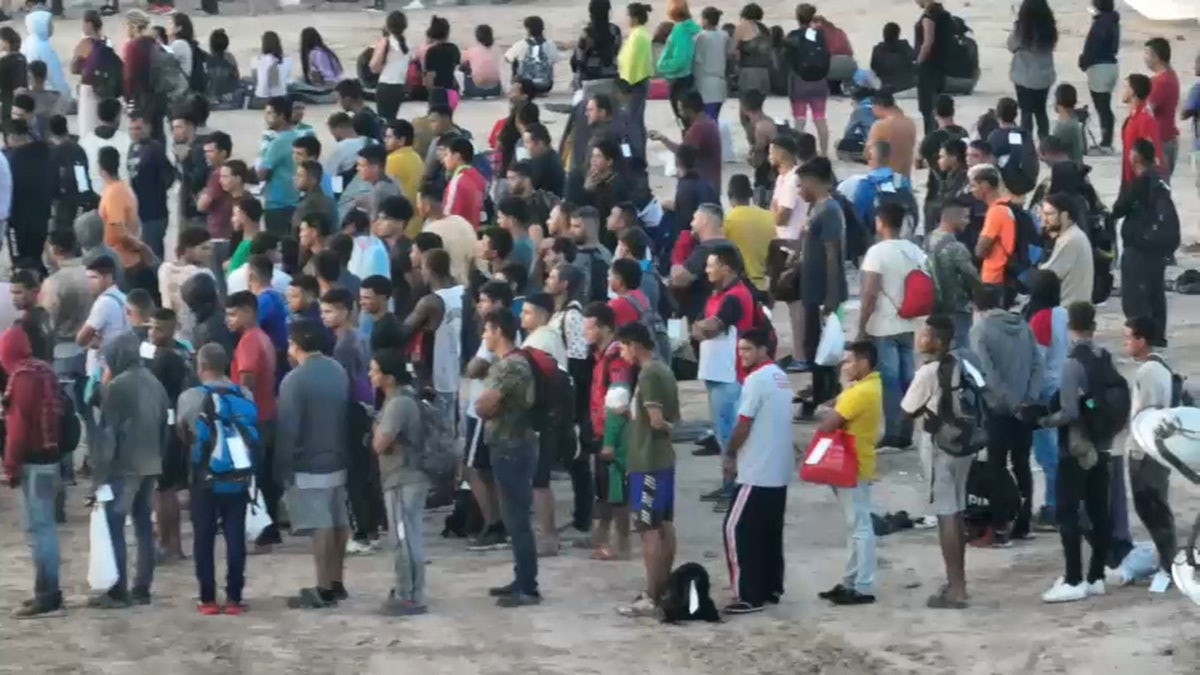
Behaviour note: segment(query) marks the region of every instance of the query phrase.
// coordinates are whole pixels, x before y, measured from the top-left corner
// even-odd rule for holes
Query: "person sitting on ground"
[[[463,86],[463,98],[487,98],[498,97],[502,92],[499,68],[499,59],[496,48],[492,27],[486,24],[479,24],[475,30],[476,43],[469,47],[463,55],[463,62],[458,68],[464,73]]]
[[[870,65],[871,70],[880,81],[882,90],[892,94],[914,88],[916,84],[916,52],[909,42],[901,37],[901,27],[892,21],[883,26],[883,40],[873,48]]]
[[[343,78],[343,69],[340,61],[336,53],[325,45],[322,37],[316,28],[310,26],[303,29],[300,34],[300,50],[301,64],[304,82],[308,84],[329,89]]]

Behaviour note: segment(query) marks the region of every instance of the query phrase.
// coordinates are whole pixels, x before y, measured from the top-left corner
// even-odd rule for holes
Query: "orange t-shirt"
[[[988,254],[982,261],[981,279],[984,284],[1003,284],[1005,280],[1005,267],[1015,248],[1016,227],[1009,201],[997,198],[987,209],[981,235],[991,240],[994,244]]]
[[[104,186],[97,211],[104,224],[104,243],[118,254],[123,267],[128,268],[138,263],[141,258],[141,251],[137,241],[140,231],[137,198],[127,183],[122,181],[117,181]]]

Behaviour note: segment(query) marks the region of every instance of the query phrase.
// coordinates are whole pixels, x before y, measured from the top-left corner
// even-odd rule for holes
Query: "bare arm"
[[[923,39],[921,48],[917,57],[917,63],[925,63],[931,55],[935,40],[935,28],[933,20],[928,17],[922,17],[921,22]]]
[[[830,410],[822,417],[817,430],[823,433],[831,433],[841,428],[843,428],[847,420],[834,410]]]
[[[480,418],[486,420],[495,418],[500,413],[501,395],[499,391],[492,389],[488,389],[481,393],[477,400],[475,409]]]
[[[393,442],[394,440],[389,434],[385,433],[378,423],[376,423],[373,431],[372,440],[372,449],[377,455],[390,454],[396,450],[397,444]]]
[[[976,258],[983,260],[989,255],[995,242],[993,239],[985,236],[980,236],[976,244],[975,251]]]
[[[384,37],[378,40],[374,47],[368,66],[371,72],[378,75],[382,71],[388,47],[388,39]]]
[[[865,272],[863,275],[861,293],[861,305],[859,318],[858,335],[861,340],[867,335],[866,330],[868,322],[874,311],[881,290],[882,278],[881,274],[876,272]]]
[[[466,366],[465,373],[468,378],[473,379],[481,379],[486,376],[491,366],[491,362],[481,358],[476,357],[471,359]]]
[[[673,430],[673,424],[665,419],[661,406],[646,404],[646,409],[649,423],[652,429],[659,431],[669,432]]]
[[[750,433],[753,420],[751,419],[739,416],[731,435],[728,443],[729,453],[736,457],[740,450],[747,440]]]

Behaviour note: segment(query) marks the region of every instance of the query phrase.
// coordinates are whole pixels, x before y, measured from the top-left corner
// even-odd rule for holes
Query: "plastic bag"
[[[93,508],[90,518],[88,575],[87,580],[92,591],[109,591],[118,581],[119,575],[105,507],[102,502],[98,502]]]
[[[858,464],[854,438],[840,429],[832,433],[819,432],[813,436],[799,470],[799,478],[805,482],[834,487],[852,488],[858,485]]]
[[[815,365],[822,366],[836,366],[842,361],[845,344],[845,336],[841,322],[835,311],[827,317],[822,328],[821,336],[815,353]]]
[[[245,524],[245,533],[248,541],[255,541],[273,522],[266,508],[264,499],[261,491],[256,489],[253,479],[250,485],[250,494],[253,498],[247,505]]]

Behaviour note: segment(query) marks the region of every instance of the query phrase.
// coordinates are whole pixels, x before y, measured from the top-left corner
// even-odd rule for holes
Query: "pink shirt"
[[[499,62],[495,50],[476,43],[467,49],[463,55],[463,62],[469,65],[471,78],[476,87],[490,87],[500,83]]]

